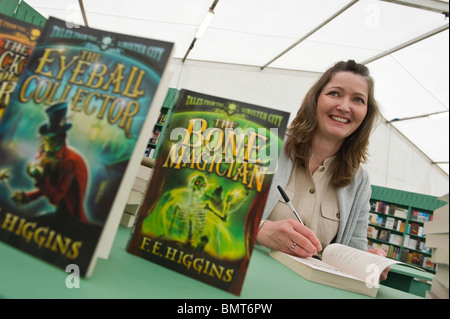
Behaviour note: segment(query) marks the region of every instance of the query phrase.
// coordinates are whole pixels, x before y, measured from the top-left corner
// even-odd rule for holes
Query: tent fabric
[[[448,1],[426,0],[411,1],[345,0],[176,0],[57,0],[25,0],[28,4],[46,17],[53,16],[81,25],[85,24],[79,2],[83,4],[88,25],[95,28],[175,42],[176,47],[173,59],[174,76],[171,85],[178,88],[196,88],[203,92],[284,109],[294,114],[310,83],[322,72],[337,61],[351,59],[367,64],[375,79],[376,98],[380,103],[384,117],[383,130],[404,140],[410,153],[412,147],[421,161],[430,166],[424,172],[434,171],[430,176],[439,175],[437,185],[443,177],[448,183],[449,131],[449,58]],[[196,31],[213,3],[215,15],[205,33],[190,50]],[[425,8],[442,5],[447,14]],[[394,173],[385,168],[384,185]],[[430,189],[422,193],[432,193],[443,187],[430,185]],[[422,3],[425,7],[419,8],[403,4],[408,3]],[[425,115],[440,112],[447,112],[433,117]],[[412,156],[405,153],[403,161]],[[428,185],[434,182],[423,182]]]

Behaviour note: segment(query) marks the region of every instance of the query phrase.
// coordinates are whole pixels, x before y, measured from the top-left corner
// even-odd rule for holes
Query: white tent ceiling
[[[449,60],[448,1],[428,0],[393,1],[367,0],[356,1],[340,0],[107,0],[25,0],[28,4],[46,17],[51,16],[84,25],[81,7],[84,7],[85,19],[90,27],[128,34],[167,40],[176,43],[174,58],[228,63],[261,67],[262,71],[267,68],[322,72],[336,61],[351,58],[368,66],[376,80],[376,97],[381,105],[384,118],[388,121],[399,119],[390,123],[422,151],[432,162],[449,174]],[[214,8],[214,17],[202,38],[193,41],[196,31],[210,8]],[[422,115],[441,113],[433,116]]]

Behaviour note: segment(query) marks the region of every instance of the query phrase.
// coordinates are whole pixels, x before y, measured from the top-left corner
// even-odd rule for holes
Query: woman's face
[[[363,76],[350,72],[338,72],[333,76],[329,82],[323,89],[319,96],[317,103],[317,108],[318,130],[316,131],[317,137],[322,138],[336,142],[341,142],[347,137],[351,135],[361,124],[367,113],[367,106],[369,90],[368,84],[366,80]]]

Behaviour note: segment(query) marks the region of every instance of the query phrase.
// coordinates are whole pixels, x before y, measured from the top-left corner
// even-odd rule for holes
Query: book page
[[[331,244],[326,247],[322,256],[322,260],[326,263],[341,270],[341,271],[349,273],[357,277],[362,280],[373,282],[374,284],[378,284],[379,278],[384,269],[393,264],[400,263],[400,262],[357,249],[347,246],[339,244]]]
[[[302,258],[289,255],[289,256],[298,262],[302,263],[314,269],[345,277],[357,280],[361,280],[360,279],[348,273],[346,273],[320,260],[315,258],[309,257],[311,258]]]

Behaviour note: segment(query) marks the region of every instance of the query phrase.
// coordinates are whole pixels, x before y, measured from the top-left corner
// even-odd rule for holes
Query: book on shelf
[[[422,263],[422,267],[429,269],[433,269],[434,271],[435,267],[435,263],[433,262],[431,257],[428,257],[424,255],[423,258]]]
[[[403,236],[401,235],[396,234],[392,233],[391,233],[389,237],[389,243],[397,245],[401,246],[400,245],[402,244]]]
[[[153,158],[155,153],[155,148],[152,146],[147,146],[147,148],[144,154],[144,156],[149,158]]]
[[[404,232],[405,230],[405,222],[400,220],[396,220],[396,224],[395,228],[397,231]]]
[[[374,213],[369,213],[369,222],[373,224],[377,224],[378,220],[378,214]]]
[[[387,215],[390,215],[401,218],[406,219],[408,215],[409,210],[406,208],[400,207],[395,204],[388,203],[383,201],[373,201],[375,202],[371,202],[371,208],[370,208],[372,211]]]
[[[154,126],[167,87],[166,68],[173,49],[173,43],[137,37],[85,27],[68,28],[65,21],[50,17],[46,24],[0,122],[0,240],[61,268],[73,263],[79,267],[79,275],[87,277],[92,273],[97,258],[107,258],[148,139],[148,129]]]
[[[367,231],[367,237],[375,239],[378,237],[378,229],[376,227],[369,225]]]
[[[270,256],[308,280],[322,284],[354,292],[374,297],[377,295],[379,284],[379,278],[384,269],[393,264],[403,264],[401,262],[347,246],[339,244],[330,244],[324,249],[320,260],[313,257],[309,258],[302,258],[294,256],[278,251],[271,250]]]
[[[385,223],[385,227],[389,229],[394,229],[395,219],[392,217],[387,217]]]
[[[420,242],[420,240],[414,237],[409,236],[411,235],[406,234],[405,237],[404,241],[403,246],[410,249],[414,249],[414,250],[418,249],[418,245]]]
[[[410,221],[415,221],[423,223],[431,220],[433,215],[430,215],[430,214],[426,212],[422,212],[417,210],[413,210],[410,217]]]
[[[160,135],[160,130],[153,130],[152,133],[152,135],[149,141],[149,143],[154,144],[156,145],[158,142]]]
[[[412,235],[421,236],[423,236],[422,230],[422,226],[417,223],[409,223],[407,228],[407,232]]]
[[[166,119],[167,115],[167,113],[160,112],[160,113],[157,120],[156,124],[158,124],[163,125]]]
[[[390,205],[385,202],[381,201],[376,201],[374,206],[373,209],[375,211],[379,213],[386,214],[388,214],[390,209]]]
[[[130,253],[185,275],[236,295],[240,293],[256,238],[257,231],[283,141],[289,113],[261,106],[186,90],[181,90],[162,139],[152,178],[127,249]]]
[[[400,247],[392,246],[394,245],[389,245],[389,248],[387,252],[387,257],[394,259],[398,259],[400,251]]]
[[[376,217],[375,225],[376,223],[379,226],[383,226],[384,224],[384,218],[381,216],[377,214]]]
[[[418,252],[413,250],[412,251],[404,248],[402,252],[401,260],[407,263],[416,265],[420,267],[424,267],[424,257],[423,253]]]
[[[1,14],[0,15],[0,121],[4,112],[5,108],[9,103],[18,81],[19,77],[23,71],[26,64],[42,31],[41,27]]]
[[[387,230],[383,229],[381,230],[380,231],[378,237],[379,240],[388,241],[389,241],[389,239],[391,232]]]
[[[373,249],[371,248],[376,248],[384,250],[386,252],[386,256],[393,259],[397,259],[398,261],[400,254],[400,247],[397,246],[393,244],[386,244],[382,243],[374,242],[368,238],[369,239],[368,244],[368,248]]]
[[[393,214],[391,215],[405,219],[407,218],[408,214],[408,209],[404,208],[403,208],[396,206],[394,209]]]

